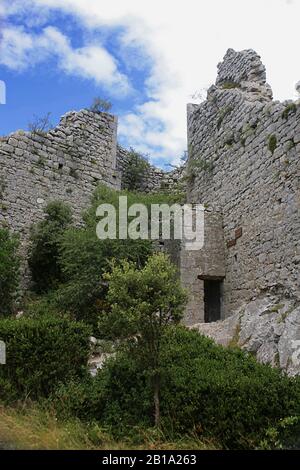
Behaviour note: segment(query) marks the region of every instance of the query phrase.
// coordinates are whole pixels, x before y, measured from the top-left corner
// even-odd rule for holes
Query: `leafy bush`
[[[66,383],[61,383],[58,386],[49,397],[48,402],[49,407],[54,408],[57,414],[61,419],[66,420],[70,418],[75,417],[88,422],[89,421],[95,420],[102,415],[103,402],[102,399],[102,385],[98,389],[97,385],[99,381],[87,375],[83,380],[77,380],[73,379]]]
[[[97,238],[96,231],[97,220],[96,215],[96,208],[103,203],[109,203],[118,209],[120,193],[101,186],[95,193],[91,207],[85,215],[85,226],[80,229],[72,228],[66,231],[61,241],[60,248],[60,265],[64,276],[67,281],[57,292],[57,300],[58,304],[71,312],[76,318],[85,320],[96,326],[99,311],[105,309],[105,297],[107,288],[102,278],[103,273],[109,269],[111,258],[118,260],[127,259],[142,267],[153,250],[151,240],[117,240],[109,239],[101,240]]]
[[[16,236],[11,236],[8,230],[0,228],[0,233],[0,315],[6,315],[12,312],[14,305],[15,296],[19,281],[19,267],[20,261],[17,252],[19,243]]]
[[[76,417],[86,421],[95,420],[113,428],[114,428],[114,435],[119,437],[127,435],[129,426],[141,425],[146,427],[153,426],[153,405],[152,392],[149,386],[149,378],[143,369],[139,367],[137,362],[133,360],[128,353],[119,352],[116,360],[114,359],[107,360],[104,367],[95,378],[88,377],[84,380],[73,380],[58,387],[51,396],[49,401],[50,405],[56,409],[58,415],[65,419]]]
[[[123,172],[122,178],[123,184],[124,189],[131,191],[138,191],[143,189],[143,184],[147,175],[150,166],[146,158],[142,155],[137,152],[132,148],[129,153],[125,168]]]
[[[266,430],[264,437],[260,443],[258,448],[261,450],[280,450],[284,449],[295,450],[299,449],[300,441],[300,416],[291,416],[286,418],[279,420],[277,424],[270,427]]]
[[[226,349],[217,345],[211,340],[183,327],[174,327],[169,329],[164,339],[161,356],[161,413],[163,429],[168,438],[192,432],[203,438],[213,438],[230,448],[254,448],[258,446],[270,427],[277,427],[280,421],[290,416],[300,417],[300,386],[299,379],[292,379],[282,374],[279,370],[257,363],[253,357],[240,350]],[[116,359],[108,361],[90,386],[81,389],[81,400],[74,400],[74,389],[64,389],[66,404],[68,395],[72,402],[72,411],[78,416],[91,416],[115,427],[114,433],[127,433],[127,426],[141,425],[148,426],[152,423],[153,409],[151,386],[151,378],[145,369],[143,362],[135,353],[136,343],[132,343],[129,349],[118,353]]]
[[[96,215],[96,211],[99,205],[104,203],[113,205],[118,215],[119,201],[119,196],[127,196],[128,206],[137,203],[143,203],[148,209],[151,204],[172,203],[181,201],[181,195],[172,196],[161,193],[153,195],[137,194],[124,191],[115,191],[102,185],[96,190],[92,200],[90,209],[84,214],[84,225],[80,228],[68,227],[70,219],[68,210],[59,203],[53,203],[46,208],[47,214],[46,219],[32,229],[32,247],[29,261],[33,276],[35,290],[43,295],[47,291],[46,309],[65,312],[75,319],[84,320],[97,328],[99,312],[105,311],[108,307],[105,298],[107,290],[107,284],[103,279],[103,273],[110,269],[110,263],[113,258],[118,262],[122,260],[128,260],[132,262],[138,267],[143,267],[148,258],[153,252],[153,245],[151,240],[134,239],[110,239],[98,240],[96,233],[96,227],[99,220]],[[35,305],[31,305],[29,310],[35,314],[40,310],[42,314],[44,309],[40,301]],[[99,334],[106,335],[106,331]]]
[[[129,206],[135,203],[142,203],[148,207],[152,204],[180,202],[181,195],[172,196],[162,193],[152,195],[136,194],[125,191],[115,191],[102,185],[95,191],[90,208],[84,215],[84,224],[82,228],[70,227],[71,217],[69,208],[60,202],[53,202],[47,206],[45,219],[33,227],[31,237],[32,245],[29,260],[35,291],[39,294],[50,293],[49,308],[59,311],[64,311],[77,319],[86,321],[96,327],[99,312],[106,309],[105,298],[107,287],[102,278],[103,273],[110,269],[110,262],[113,257],[118,261],[126,259],[133,262],[139,267],[143,266],[153,250],[152,240],[134,239],[112,239],[98,240],[96,233],[97,220],[96,211],[99,205],[104,203],[113,205],[118,215],[119,201],[119,196],[127,196]]]
[[[60,203],[53,203],[47,207],[47,218],[32,229],[32,247],[29,261],[35,283],[35,289],[39,294],[47,291],[51,298],[47,298],[50,310],[65,311],[77,319],[86,321],[96,328],[99,313],[107,308],[105,300],[107,286],[102,277],[110,268],[110,262],[113,257],[117,262],[125,259],[131,261],[138,267],[142,267],[153,252],[152,240],[112,239],[98,240],[96,233],[96,228],[98,221],[96,214],[97,207],[104,203],[113,204],[118,214],[119,202],[119,196],[128,196],[128,207],[134,203],[142,203],[148,207],[153,203],[173,203],[173,197],[162,193],[154,195],[135,194],[125,191],[117,192],[102,185],[95,191],[90,208],[84,215],[84,226],[80,228],[68,227],[70,216],[68,209]],[[39,306],[37,305],[31,310],[39,311]]]
[[[52,289],[62,280],[62,274],[58,259],[60,238],[66,229],[70,224],[72,220],[70,207],[59,201],[53,201],[47,205],[44,211],[46,215],[45,219],[32,227],[31,234],[31,246],[29,256],[29,266],[31,270],[33,285],[35,291],[39,293],[46,292]]]
[[[57,299],[57,295],[56,291],[54,291],[40,296],[32,295],[32,292],[30,297],[24,299],[24,309],[26,313],[26,317],[36,318],[47,317],[52,316],[50,317],[66,318],[72,320],[74,319],[71,314],[58,305]]]
[[[134,251],[132,243],[119,243],[115,240],[98,240],[95,230],[86,228],[82,229],[71,229],[67,231],[62,241],[60,249],[62,270],[67,281],[56,291],[56,304],[62,308],[69,311],[77,319],[83,320],[96,326],[98,317],[99,311],[105,309],[105,304],[106,286],[102,279],[103,272],[109,268],[109,261],[111,258],[122,259],[128,257],[136,262],[143,262],[143,255],[144,247],[142,246],[139,252],[137,243]]]
[[[97,207],[102,203],[113,204],[118,214],[119,204],[119,196],[127,196],[128,207],[135,203],[141,203],[148,207],[153,203],[172,202],[172,197],[164,194],[151,195],[135,194],[125,191],[115,191],[104,186],[99,186],[94,194],[91,206],[84,216],[85,225],[82,229],[70,228],[64,233],[60,245],[60,264],[64,277],[67,281],[57,292],[57,300],[58,306],[70,311],[76,318],[85,320],[96,326],[99,312],[107,309],[105,299],[107,288],[107,283],[103,281],[103,274],[110,269],[110,262],[113,257],[118,263],[122,260],[128,260],[132,262],[138,267],[143,267],[149,257],[153,252],[153,246],[151,240],[134,239],[98,240],[96,233],[97,220],[96,213]],[[117,234],[119,224],[117,219]]]
[[[0,379],[6,384],[6,388],[12,388],[19,399],[28,397],[35,398],[46,396],[61,382],[69,380],[73,377],[85,375],[87,361],[89,353],[89,344],[90,328],[82,323],[73,322],[62,318],[43,317],[39,319],[24,318],[20,319],[4,319],[0,321],[0,337],[6,344],[6,365],[0,367]],[[0,389],[0,398],[9,398],[3,389]]]
[[[290,379],[282,374],[279,370],[260,364],[251,356],[239,350],[225,349],[206,338],[193,331],[188,331],[182,328],[178,328],[171,331],[165,340],[165,356],[161,359],[165,367],[164,377],[165,381],[162,385],[162,408],[165,412],[166,419],[175,429],[188,430],[193,422],[195,430],[201,434],[214,437],[230,447],[248,447],[257,443],[263,430],[280,419],[293,415],[300,415],[300,385],[299,380]]]
[[[11,403],[17,401],[19,397],[19,396],[13,385],[8,378],[1,377],[1,374],[0,377],[0,404],[3,402]],[[2,368],[5,365],[1,365]]]

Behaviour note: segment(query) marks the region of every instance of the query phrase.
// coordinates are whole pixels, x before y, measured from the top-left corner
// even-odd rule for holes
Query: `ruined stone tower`
[[[188,105],[188,202],[205,204],[205,248],[197,253],[181,251],[181,275],[183,284],[190,290],[190,297],[186,318],[188,324],[225,319],[246,302],[264,292],[281,292],[282,296],[300,299],[299,261],[300,211],[299,159],[300,155],[300,102],[273,102],[271,88],[266,82],[266,71],[258,55],[252,50],[239,52],[229,49],[219,66],[216,83],[208,90],[207,99],[199,105]]]

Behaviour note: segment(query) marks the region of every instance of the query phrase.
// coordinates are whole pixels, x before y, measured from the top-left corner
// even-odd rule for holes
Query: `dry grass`
[[[136,430],[135,443],[131,440],[118,441],[114,440],[106,430],[102,429],[95,423],[86,425],[77,420],[65,422],[60,422],[54,414],[42,410],[34,406],[30,406],[25,409],[20,409],[8,408],[0,406],[0,448],[44,450],[122,450],[133,449],[162,450],[182,450],[186,449],[193,450],[197,449],[201,450],[216,449],[219,447],[210,442],[205,442],[193,437],[181,439],[174,442],[166,442],[162,435],[152,430],[147,431],[139,429]]]
[[[9,447],[13,447],[17,449],[59,449],[63,450],[68,449],[91,449],[95,448],[86,428],[80,423],[76,421],[72,422],[62,423],[58,422],[57,418],[49,413],[46,413],[34,408],[24,411],[0,407],[0,441]]]

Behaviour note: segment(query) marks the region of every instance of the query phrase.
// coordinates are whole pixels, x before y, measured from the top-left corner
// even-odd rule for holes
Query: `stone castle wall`
[[[0,139],[0,225],[6,226],[11,230],[20,234],[24,252],[26,248],[30,227],[43,217],[43,209],[50,200],[61,200],[70,204],[74,212],[75,220],[79,221],[82,211],[86,208],[95,187],[102,182],[116,189],[120,187],[119,175],[116,169],[117,131],[117,120],[114,116],[102,113],[97,114],[84,110],[78,112],[71,112],[63,116],[58,126],[49,132],[29,132],[19,131]]]
[[[75,222],[80,222],[82,212],[88,205],[93,192],[99,183],[103,183],[115,189],[126,187],[125,170],[130,158],[130,152],[117,145],[117,118],[107,113],[96,113],[86,110],[70,112],[61,118],[59,125],[48,132],[30,132],[18,131],[0,139],[0,226],[6,226],[12,231],[20,234],[21,242],[21,253],[26,255],[30,229],[32,225],[44,217],[44,209],[48,202],[55,200],[61,200],[69,204],[73,210]],[[173,189],[183,175],[183,169],[177,169],[167,173],[149,164],[147,168],[139,189],[145,192],[151,192],[163,189]]]
[[[204,278],[214,280],[221,280],[225,278],[224,245],[223,220],[221,212],[214,211],[206,209],[204,212],[204,248],[198,251],[190,250],[185,250],[183,244],[180,254],[180,273],[182,286],[187,289],[189,293],[184,319],[185,324],[189,325],[193,325],[204,321]]]
[[[166,172],[150,164],[146,168],[140,183],[140,190],[144,192],[149,193],[157,191],[172,190],[180,184],[185,173],[185,164],[171,171]],[[127,189],[128,185],[128,181],[126,181],[126,169],[130,162],[131,155],[130,151],[118,146],[117,151],[117,168],[121,176],[121,184],[122,188]]]
[[[272,100],[272,92],[266,81],[266,73],[258,55],[252,50],[240,52],[229,50],[218,68],[219,74],[215,85],[208,90],[207,100],[198,106],[188,105],[188,144],[189,150],[188,173],[188,202],[203,203],[208,209],[222,214],[224,235],[224,265],[219,267],[219,276],[224,276],[222,317],[226,317],[246,301],[264,290],[281,290],[285,296],[300,297],[299,263],[300,259],[299,245],[300,235],[300,165],[300,104],[291,102],[280,103]],[[199,277],[210,274],[200,261],[195,267],[193,263],[185,265],[191,290],[198,293],[198,304],[193,306],[193,294],[190,303],[190,315],[203,322],[203,306],[201,281]]]

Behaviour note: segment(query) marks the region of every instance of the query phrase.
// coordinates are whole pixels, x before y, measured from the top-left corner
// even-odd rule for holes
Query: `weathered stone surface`
[[[271,292],[275,288],[281,288],[284,294],[300,299],[299,249],[300,231],[300,171],[299,166],[300,102],[289,101],[282,103],[272,101],[270,89],[266,82],[265,68],[257,54],[251,50],[237,52],[230,49],[219,66],[216,84],[209,89],[207,100],[197,106],[188,106],[188,150],[189,156],[187,165],[188,187],[188,202],[204,204],[206,208],[221,214],[224,240],[224,276],[221,318],[225,318],[260,292]],[[187,265],[185,260],[184,270],[187,274],[190,293],[190,307],[189,316],[196,323],[203,321],[203,288],[198,279],[200,263]],[[208,233],[203,251],[210,252],[210,237]],[[200,253],[193,256],[198,260],[204,255]],[[222,265],[219,272],[222,277]]]
[[[43,215],[41,209],[49,200],[60,199],[70,204],[73,208],[76,218],[80,219],[82,210],[86,207],[94,188],[100,181],[114,188],[120,188],[120,182],[116,170],[116,158],[117,144],[116,140],[117,120],[114,116],[105,113],[97,114],[86,111],[70,112],[63,116],[58,126],[47,133],[23,133],[19,131],[0,141],[0,162],[1,202],[5,207],[5,211],[0,210],[0,223],[8,225],[14,231],[28,233],[30,225],[40,219]],[[91,174],[97,176],[97,182],[90,178]],[[2,153],[7,153],[7,157],[1,157]],[[111,176],[114,171],[115,177]]]
[[[189,298],[184,318],[184,323],[188,325],[192,325],[199,322],[204,321],[204,303],[203,278],[216,278],[223,279],[225,275],[224,240],[222,214],[216,211],[204,210],[204,248],[200,250],[185,250],[182,244],[180,255],[180,270],[182,286],[189,290]]]
[[[272,91],[270,87],[266,82],[266,70],[257,53],[251,49],[240,52],[235,51],[232,49],[228,49],[223,61],[218,64],[218,75],[216,85],[221,88],[229,89],[232,87],[240,88],[245,92],[250,92],[250,100],[254,99],[263,100],[261,99],[270,100],[272,97]],[[253,92],[258,95],[255,97],[253,96]]]
[[[168,172],[161,170],[157,168],[152,165],[149,165],[142,180],[140,184],[140,190],[144,192],[148,193],[161,190],[169,190],[171,191],[177,188],[182,181],[185,174],[185,164],[173,170]],[[127,182],[125,176],[125,170],[128,165],[130,156],[130,152],[118,145],[117,152],[117,168],[121,175],[122,184],[122,188],[127,188]]]
[[[300,370],[300,306],[288,314],[285,320],[284,327],[282,334],[279,340],[278,345],[279,363],[282,368],[287,370],[290,375],[298,375]]]
[[[279,366],[291,376],[300,374],[300,306],[298,301],[277,296],[268,295],[260,297],[249,302],[235,312],[230,317],[223,321],[212,323],[203,323],[192,326],[203,334],[210,337],[223,346],[236,345],[247,351],[256,355],[258,361],[275,366]]]

